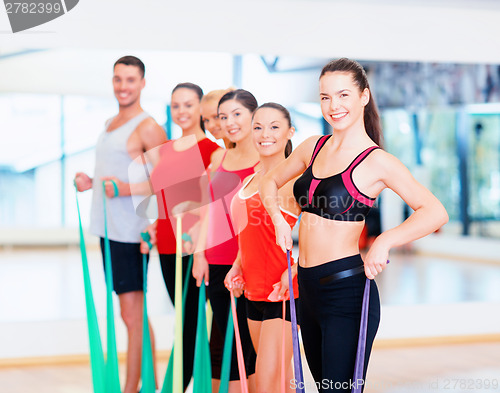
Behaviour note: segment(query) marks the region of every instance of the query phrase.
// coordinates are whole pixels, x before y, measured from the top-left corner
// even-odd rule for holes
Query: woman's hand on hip
[[[365,272],[367,278],[372,279],[378,274],[382,272],[387,266],[389,262],[388,258],[389,252],[389,247],[385,246],[379,235],[370,248],[364,260],[364,264]]]

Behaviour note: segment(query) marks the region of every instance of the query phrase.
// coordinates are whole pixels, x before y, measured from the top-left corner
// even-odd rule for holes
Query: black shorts
[[[255,301],[251,301],[247,299],[247,318],[254,321],[263,321],[273,319],[282,319],[283,315],[283,309],[282,302]],[[290,301],[286,301],[285,316],[285,320],[291,322]],[[299,299],[297,298],[295,300],[296,308]],[[298,313],[297,316],[297,323],[299,323],[298,320]]]
[[[143,256],[140,251],[140,243],[126,243],[110,240],[110,249],[114,291],[119,295],[128,292],[143,290]],[[105,270],[104,238],[100,238],[100,243],[104,267]],[[149,259],[149,255],[147,255],[147,262]]]
[[[232,266],[230,265],[215,265],[209,264],[209,285],[207,289],[213,312],[213,317],[220,331],[225,337],[228,320],[228,313],[231,306],[230,293],[226,288],[224,284],[224,278]],[[242,296],[237,300],[236,307],[237,317],[247,377],[255,373],[256,353],[253,346],[248,326],[246,311],[246,299]],[[238,359],[237,361],[236,345],[233,337],[233,342],[231,363],[230,376],[229,381],[239,380]]]

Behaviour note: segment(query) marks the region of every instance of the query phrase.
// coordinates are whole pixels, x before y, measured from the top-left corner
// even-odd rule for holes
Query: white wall
[[[373,2],[365,0],[252,0],[173,1],[169,0],[83,0],[66,15],[23,33],[11,34],[6,13],[0,11],[0,49],[21,48],[143,49],[181,51],[207,51],[328,57],[344,56],[367,60],[436,61],[449,62],[500,63],[500,3],[493,0],[458,1],[444,0],[428,1],[408,0],[404,1],[384,0]]]

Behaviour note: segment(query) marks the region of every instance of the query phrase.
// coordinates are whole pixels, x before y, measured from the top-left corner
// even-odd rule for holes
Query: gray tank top
[[[134,183],[147,180],[146,177],[129,180],[129,172],[147,173],[143,170],[134,171],[134,166],[140,166],[131,159],[127,150],[127,141],[133,132],[141,122],[151,116],[147,113],[143,112],[111,132],[106,132],[111,120],[106,123],[105,131],[99,136],[96,148],[96,154],[95,171],[93,179],[93,194],[92,198],[90,230],[95,236],[104,237],[104,221],[103,190],[101,178],[107,176],[113,176],[126,183]],[[140,234],[150,224],[148,219],[137,216],[131,196],[120,196],[106,199],[108,235],[110,240],[128,243],[140,243]]]

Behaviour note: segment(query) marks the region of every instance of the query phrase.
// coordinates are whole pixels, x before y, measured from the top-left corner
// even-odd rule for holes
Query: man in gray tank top
[[[162,128],[141,108],[140,101],[141,92],[145,85],[144,73],[145,67],[141,60],[132,56],[121,57],[114,65],[113,82],[114,93],[119,105],[119,113],[107,121],[104,132],[100,135],[96,147],[96,156],[95,171],[93,179],[81,172],[76,174],[75,179],[78,191],[93,190],[90,231],[101,238],[101,249],[104,255],[104,224],[103,191],[108,198],[106,202],[108,234],[111,251],[113,287],[119,298],[122,319],[127,327],[128,339],[127,373],[124,393],[137,393],[141,370],[143,290],[142,256],[140,252],[140,233],[150,224],[148,220],[136,214],[131,195],[128,172],[137,164],[133,161],[143,153],[165,142],[166,135]],[[117,194],[111,180],[117,185]],[[154,336],[150,336],[154,347]],[[102,184],[105,180],[105,192]]]

